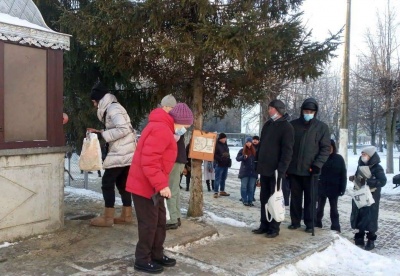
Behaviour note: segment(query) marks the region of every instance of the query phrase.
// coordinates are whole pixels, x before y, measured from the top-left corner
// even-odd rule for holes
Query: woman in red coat
[[[182,125],[174,124],[174,118],[181,116],[175,112],[173,117],[161,108],[157,108],[150,113],[149,118],[149,122],[142,132],[132,161],[126,186],[126,190],[132,193],[138,224],[139,239],[136,248],[134,269],[151,273],[161,273],[163,270],[163,266],[175,266],[176,260],[165,256],[163,250],[163,245],[166,234],[166,211],[164,203],[164,198],[171,198],[171,192],[169,186],[169,174],[173,167],[177,156],[177,143],[174,136],[176,130],[182,129]]]

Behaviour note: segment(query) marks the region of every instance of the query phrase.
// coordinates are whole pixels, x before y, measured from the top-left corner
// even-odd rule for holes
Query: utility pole
[[[339,135],[340,139],[339,148],[339,152],[344,159],[347,167],[348,161],[347,149],[348,141],[348,113],[349,91],[349,64],[350,42],[350,33],[351,11],[351,0],[347,0],[346,24],[345,29],[345,37],[344,60],[342,72],[342,101],[341,106],[340,129]]]

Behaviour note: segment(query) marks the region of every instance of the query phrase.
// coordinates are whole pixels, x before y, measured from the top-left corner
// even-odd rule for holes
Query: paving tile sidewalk
[[[253,235],[250,230],[258,226],[260,202],[257,200],[254,207],[244,207],[239,200],[240,185],[236,175],[231,170],[227,182],[226,189],[232,196],[214,199],[211,192],[204,192],[205,216],[199,220],[183,218],[183,224],[180,229],[167,231],[166,250],[170,256],[177,258],[178,262],[176,267],[166,269],[163,275],[269,275],[280,267],[293,263],[330,245],[336,236],[329,228],[329,205],[326,209],[324,221],[325,229],[316,229],[316,235],[312,236],[304,232],[304,227],[297,230],[288,230],[289,215],[282,224],[280,235],[274,239],[268,239],[261,235]],[[116,225],[111,228],[102,228],[90,227],[86,219],[102,210],[103,204],[102,200],[80,196],[67,189],[65,200],[65,212],[66,220],[64,229],[54,233],[34,237],[19,242],[14,245],[0,249],[0,275],[144,275],[133,270],[134,251],[137,240],[137,222],[130,226]],[[399,235],[396,231],[400,221],[398,214],[398,196],[382,196],[379,235],[375,252],[384,255],[390,255],[400,248]],[[343,237],[352,238],[352,232],[348,225],[350,197],[346,194],[339,202]],[[189,192],[181,191],[182,213],[187,209]],[[100,192],[100,184],[94,183],[91,189]],[[70,220],[79,216],[82,220]],[[225,223],[217,222],[225,219]],[[256,198],[260,197],[256,191]],[[242,223],[241,228],[236,225]]]

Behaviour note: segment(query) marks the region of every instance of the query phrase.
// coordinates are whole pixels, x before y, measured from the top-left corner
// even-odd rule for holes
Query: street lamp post
[[[342,74],[342,100],[341,107],[340,128],[339,137],[340,135],[339,152],[343,157],[347,166],[348,160],[347,152],[348,138],[348,112],[349,90],[349,64],[350,42],[350,33],[351,11],[351,0],[347,0],[346,24],[345,29],[345,39],[344,56],[344,60]]]

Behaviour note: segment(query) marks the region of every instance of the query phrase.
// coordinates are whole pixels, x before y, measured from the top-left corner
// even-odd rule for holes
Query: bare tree
[[[368,48],[368,52],[365,56],[369,61],[367,64],[370,69],[363,72],[368,76],[362,76],[363,79],[377,87],[376,95],[381,95],[384,99],[384,107],[383,114],[385,117],[385,130],[387,145],[387,154],[386,173],[394,173],[393,156],[393,152],[396,120],[399,110],[399,68],[400,64],[399,60],[398,49],[400,45],[396,42],[395,36],[398,24],[395,23],[395,11],[391,8],[388,0],[388,8],[382,19],[378,13],[377,18],[377,30],[374,35],[368,30],[366,35],[366,39]],[[371,105],[375,104],[373,99]],[[374,130],[374,134],[378,133]]]

